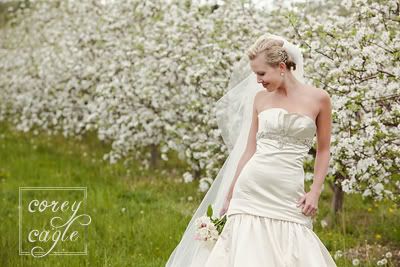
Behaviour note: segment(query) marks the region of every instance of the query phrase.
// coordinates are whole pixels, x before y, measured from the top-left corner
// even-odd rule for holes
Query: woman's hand
[[[297,201],[297,207],[300,206],[302,206],[302,213],[307,216],[313,216],[317,213],[318,207],[319,194],[313,191],[309,191],[311,192],[308,192]]]
[[[223,206],[220,212],[220,216],[222,217],[226,212],[228,209],[230,203],[230,199],[232,198],[228,197],[225,201]]]

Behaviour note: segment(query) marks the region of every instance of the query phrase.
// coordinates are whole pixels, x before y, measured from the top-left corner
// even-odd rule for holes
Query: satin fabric
[[[304,172],[303,165],[304,159],[308,152],[316,131],[316,124],[309,116],[297,113],[291,113],[282,108],[269,108],[259,113],[259,129],[257,133],[256,151],[243,168],[234,187],[232,198],[227,213],[228,219],[220,236],[212,249],[204,267],[240,267],[244,266],[259,267],[325,267],[331,267],[336,265],[329,252],[312,229],[312,217],[302,214],[302,206],[296,207],[296,201],[305,194],[304,185]]]

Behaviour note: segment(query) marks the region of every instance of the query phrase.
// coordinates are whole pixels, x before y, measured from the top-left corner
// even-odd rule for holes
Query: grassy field
[[[93,136],[85,136],[82,140],[66,139],[61,136],[47,136],[43,134],[21,133],[14,131],[3,122],[0,126],[0,168],[1,204],[0,215],[3,221],[0,225],[1,234],[0,266],[119,266],[156,267],[163,266],[180,239],[187,224],[202,198],[204,194],[197,192],[198,181],[187,184],[181,182],[182,163],[174,159],[166,163],[162,161],[158,168],[147,171],[134,162],[126,166],[122,162],[112,165],[102,161],[102,155],[108,151],[109,147],[101,143]],[[87,187],[87,212],[93,220],[88,227],[88,255],[74,256],[59,256],[51,255],[41,258],[18,254],[18,188],[28,186],[37,187],[58,186]],[[400,214],[398,207],[388,202],[376,204],[364,201],[358,196],[348,195],[345,199],[345,208],[334,221],[329,212],[331,193],[325,189],[319,202],[319,212],[314,223],[314,230],[333,256],[339,250],[343,252],[343,256],[337,259],[338,266],[352,266],[352,259],[358,258],[361,262],[358,266],[377,266],[376,262],[382,259],[389,250],[392,254],[385,266],[399,266],[400,232],[399,228]],[[331,222],[323,228],[320,220],[324,219]]]

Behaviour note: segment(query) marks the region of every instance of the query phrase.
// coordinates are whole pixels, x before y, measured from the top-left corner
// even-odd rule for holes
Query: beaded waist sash
[[[291,135],[288,134],[283,131],[276,132],[266,131],[261,131],[256,134],[256,139],[258,140],[262,138],[264,138],[278,141],[279,148],[281,148],[282,149],[285,144],[289,143],[301,145],[305,145],[309,150],[312,146],[313,142],[313,138],[303,138]]]

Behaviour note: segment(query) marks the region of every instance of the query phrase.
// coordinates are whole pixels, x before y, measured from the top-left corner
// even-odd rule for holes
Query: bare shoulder
[[[265,92],[266,93],[264,90],[261,90],[257,92],[256,95],[256,100],[261,98],[261,97],[265,96]]]
[[[307,88],[310,93],[313,97],[313,98],[318,100],[321,104],[321,102],[326,102],[326,101],[330,102],[330,96],[327,91],[323,90],[324,89],[319,88],[309,85],[307,85]]]
[[[260,96],[264,95],[265,91],[263,90],[261,90],[257,92],[256,95],[256,99],[259,98],[260,98]]]
[[[307,89],[313,96],[318,98],[319,99],[328,98],[330,97],[328,93],[324,90],[320,88],[319,88],[309,85],[306,86]]]
[[[257,92],[255,96],[254,103],[255,107],[257,111],[259,110],[259,106],[262,102],[265,96],[265,91],[261,90]]]
[[[256,93],[255,98],[254,104],[256,108],[257,112],[258,112],[263,109],[266,105],[273,105],[273,100],[272,93],[268,92],[265,90],[261,90]]]
[[[327,91],[323,90],[323,89],[312,86],[308,86],[310,93],[312,96],[316,101],[316,103],[318,106],[319,113],[323,112],[323,113],[327,112],[331,112],[331,100],[330,96]]]

